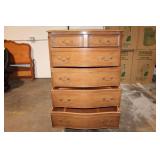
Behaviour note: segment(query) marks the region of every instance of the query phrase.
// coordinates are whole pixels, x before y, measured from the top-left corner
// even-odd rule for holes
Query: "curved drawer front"
[[[63,112],[58,112],[54,111],[56,112],[52,112],[51,116],[52,120],[52,124],[55,128],[57,126],[68,128],[86,129],[107,128],[118,128],[119,126],[120,113],[118,112],[111,112],[93,113],[81,113]]]
[[[70,49],[64,48],[54,48],[53,50],[52,48],[51,56],[52,66],[55,67],[90,67],[109,66],[119,66],[120,64],[120,49],[115,49],[89,48],[74,48]]]
[[[110,68],[70,68],[52,68],[52,82],[54,87],[93,87],[110,86],[119,86],[120,80],[120,68],[118,67],[112,67]]]
[[[91,47],[108,47],[110,46],[115,47],[119,47],[120,45],[120,35],[89,35],[88,38],[88,46]]]
[[[83,47],[83,35],[54,35],[56,36],[52,36],[50,42],[51,47]]]
[[[103,107],[112,106],[116,106],[120,104],[120,89],[118,88],[116,89],[87,89],[83,90],[77,89],[56,89],[52,90],[52,94],[53,106],[57,107],[76,108],[92,108]]]

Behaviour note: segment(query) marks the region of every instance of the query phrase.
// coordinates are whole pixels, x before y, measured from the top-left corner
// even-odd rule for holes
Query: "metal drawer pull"
[[[102,44],[111,44],[110,40],[102,40],[102,39],[98,41]]]
[[[103,57],[105,56],[101,57],[101,60],[105,61],[109,61],[113,59],[113,57]]]
[[[73,45],[73,40],[63,40],[62,43],[64,43],[66,45]]]
[[[70,81],[70,78],[65,76],[63,77],[59,77],[58,79],[62,81]]]
[[[70,57],[57,57],[58,60],[62,62],[68,62],[70,59]]]
[[[102,100],[107,102],[112,101],[115,99],[112,97],[108,98],[102,98]]]
[[[108,98],[104,98],[101,100],[109,102],[109,99]]]
[[[59,99],[59,101],[63,102],[62,101],[66,102],[62,99]],[[70,99],[65,100],[69,102],[72,100]]]
[[[108,81],[113,80],[113,77],[107,78],[108,77],[103,77],[102,80],[104,80]]]

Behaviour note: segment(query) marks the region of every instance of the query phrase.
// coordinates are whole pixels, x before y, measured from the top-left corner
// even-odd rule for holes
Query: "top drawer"
[[[50,43],[51,47],[83,47],[83,35],[55,35],[50,38]]]
[[[120,45],[120,39],[119,41],[120,35],[89,35],[88,38],[88,47],[108,47],[106,46],[113,47],[119,47]]]
[[[56,47],[54,48],[58,47],[61,48],[65,47],[72,48],[77,48],[84,47],[82,48],[95,47],[120,47],[120,34],[64,34],[66,35],[60,34],[53,34],[49,35],[49,40],[50,46],[51,48]]]

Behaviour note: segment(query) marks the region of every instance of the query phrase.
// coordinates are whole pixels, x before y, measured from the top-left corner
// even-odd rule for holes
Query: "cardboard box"
[[[122,50],[121,53],[121,83],[131,83],[131,77],[132,65],[134,50]]]
[[[121,83],[138,83],[136,82],[143,83],[151,83],[152,81],[153,74],[156,61],[156,52],[155,54],[156,46],[156,27],[152,26],[131,26],[133,27],[127,26],[112,26],[108,27],[104,27],[105,29],[114,30],[122,30],[123,32],[122,44],[121,61]]]
[[[115,30],[121,30],[123,31],[122,36],[122,49],[135,49],[137,45],[138,31],[138,27],[134,26],[130,27],[132,26],[118,26],[120,27],[116,26],[112,26],[108,27],[106,25],[105,29],[113,30],[117,29]]]
[[[144,26],[142,27],[138,27],[138,34],[137,47],[135,48],[140,49],[154,49],[155,51],[156,47],[156,27],[154,26]]]
[[[136,50],[134,53],[132,67],[131,81],[132,83],[136,83],[138,82],[143,84],[147,83],[151,83],[152,82],[153,72],[154,74],[154,69],[156,61],[156,54],[155,50],[150,50],[146,49],[148,50]]]
[[[122,49],[135,49],[137,41],[138,33],[138,27],[131,26],[133,27],[128,26],[128,27],[126,26],[124,27],[120,27],[121,30],[123,30],[122,45]]]

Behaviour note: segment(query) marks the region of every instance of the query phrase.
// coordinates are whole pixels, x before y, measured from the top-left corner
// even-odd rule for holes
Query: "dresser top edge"
[[[123,32],[122,30],[102,30],[98,29],[100,30],[90,29],[91,30],[86,29],[88,30],[49,30],[46,32],[53,34],[119,34]]]

